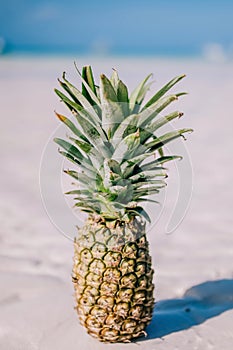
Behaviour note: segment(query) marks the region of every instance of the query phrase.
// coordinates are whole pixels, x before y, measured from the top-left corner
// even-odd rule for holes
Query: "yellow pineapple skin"
[[[74,243],[74,253],[73,280],[75,292],[76,308],[80,322],[86,329],[89,334],[94,337],[103,342],[128,342],[135,338],[146,334],[144,330],[151,320],[153,311],[154,301],[153,292],[154,288],[153,281],[153,270],[151,264],[151,257],[149,253],[149,247],[145,232],[145,223],[140,219],[135,217],[129,222],[116,222],[109,224],[105,222],[96,220],[96,218],[89,217],[81,229]]]

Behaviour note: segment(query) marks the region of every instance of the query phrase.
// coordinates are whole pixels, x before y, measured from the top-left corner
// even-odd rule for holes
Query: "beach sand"
[[[233,342],[233,217],[232,213],[233,179],[232,153],[233,149],[233,107],[233,62],[210,63],[199,60],[139,58],[135,59],[88,57],[45,58],[1,57],[0,62],[1,167],[0,226],[0,343],[3,350],[23,350],[126,349],[164,349],[231,350]],[[185,156],[183,168],[175,168],[172,164],[162,212],[158,221],[158,208],[151,209],[154,223],[148,230],[148,234],[155,272],[155,296],[157,302],[153,319],[147,330],[148,337],[131,344],[102,344],[88,336],[80,325],[75,312],[71,276],[73,248],[71,239],[64,237],[50,220],[59,222],[60,229],[70,237],[75,233],[73,222],[67,223],[68,216],[59,221],[63,217],[59,194],[53,191],[53,180],[58,183],[61,175],[44,170],[41,182],[51,188],[47,199],[44,186],[42,193],[45,197],[47,213],[42,203],[39,182],[40,164],[44,147],[60,122],[54,117],[54,109],[61,112],[65,111],[53,91],[53,87],[58,87],[57,80],[65,69],[70,80],[78,82],[73,65],[74,58],[80,67],[84,64],[92,64],[96,77],[102,72],[110,75],[112,66],[117,68],[122,79],[132,88],[148,73],[154,73],[155,84],[151,89],[151,94],[174,76],[184,73],[188,76],[174,91],[188,91],[189,95],[182,98],[174,108],[185,112],[185,116],[174,124],[175,128],[192,127],[195,131],[181,147]],[[177,214],[182,221],[177,228],[168,234],[167,225],[179,191],[183,194],[180,202],[181,212]],[[58,157],[55,145],[49,158],[49,167],[55,170]],[[184,216],[191,192],[192,198],[187,212]],[[48,159],[41,165],[46,167]]]

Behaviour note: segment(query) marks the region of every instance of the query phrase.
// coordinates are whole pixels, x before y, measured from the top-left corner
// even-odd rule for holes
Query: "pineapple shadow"
[[[192,287],[186,291],[182,298],[178,299],[174,299],[162,300],[156,303],[156,304],[152,320],[150,324],[146,329],[148,336],[142,340],[161,338],[172,333],[188,329],[204,322],[210,318],[215,317],[228,310],[233,309],[233,279],[221,279],[223,280],[209,281]]]

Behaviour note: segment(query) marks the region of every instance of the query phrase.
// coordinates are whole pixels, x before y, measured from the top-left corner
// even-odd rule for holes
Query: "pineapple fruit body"
[[[153,293],[154,286],[152,281],[153,273],[145,230],[145,224],[142,220],[135,218],[128,223],[122,222],[118,222],[109,227],[105,222],[99,222],[90,217],[86,222],[83,228],[79,230],[79,235],[75,241],[74,245],[75,251],[74,255],[73,280],[75,291],[76,307],[81,324],[86,328],[88,333],[93,336],[104,342],[127,342],[134,338],[138,337],[145,333],[144,330],[151,320],[154,302]]]
[[[158,194],[166,184],[167,170],[163,163],[182,158],[177,155],[164,155],[164,145],[193,130],[184,128],[163,133],[160,129],[172,120],[182,117],[183,113],[177,111],[162,115],[166,107],[186,93],[166,94],[170,89],[184,77],[184,74],[174,78],[153,95],[145,104],[145,96],[151,85],[150,81],[151,73],[129,94],[128,88],[119,77],[115,69],[110,78],[101,73],[99,86],[95,82],[91,67],[86,65],[81,72],[76,68],[82,83],[81,89],[77,88],[66,79],[65,73],[59,82],[63,92],[57,89],[54,90],[61,100],[69,109],[73,117],[73,121],[65,116],[57,113],[57,117],[70,131],[72,135],[67,135],[66,140],[59,138],[53,140],[60,146],[59,151],[75,168],[63,170],[75,180],[75,189],[66,193],[74,196],[75,207],[89,215],[75,242],[75,248],[73,274],[77,310],[81,324],[86,328],[89,334],[105,342],[127,342],[145,333],[144,329],[149,323],[152,317],[154,300],[153,295],[153,273],[145,230],[145,220],[150,222],[150,218],[143,205],[147,201],[158,203],[155,199],[149,197]]]

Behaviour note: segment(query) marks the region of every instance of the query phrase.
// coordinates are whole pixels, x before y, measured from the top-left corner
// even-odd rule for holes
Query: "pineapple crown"
[[[152,74],[148,75],[133,91],[130,95],[126,86],[119,78],[116,70],[114,70],[110,79],[101,73],[99,86],[95,84],[91,67],[84,66],[81,73],[75,65],[78,74],[82,82],[81,91],[73,85],[66,79],[65,72],[59,83],[66,94],[57,89],[54,90],[62,102],[71,110],[75,122],[56,112],[57,117],[71,130],[73,136],[67,136],[67,141],[56,137],[54,141],[63,149],[58,151],[76,166],[74,170],[63,170],[77,181],[79,188],[66,193],[74,196],[75,206],[85,212],[89,213],[91,217],[100,219],[104,221],[129,221],[133,218],[140,216],[150,221],[149,215],[139,203],[145,201],[158,202],[148,197],[159,192],[166,184],[164,180],[168,175],[163,163],[182,157],[173,155],[164,155],[164,145],[188,132],[192,132],[192,129],[180,129],[158,136],[157,133],[160,128],[174,119],[181,117],[183,113],[176,111],[163,116],[158,115],[172,102],[186,93],[166,94],[175,84],[185,77],[185,75],[178,76],[170,81],[150,98],[147,102],[143,104],[145,96],[151,85],[150,79]]]

